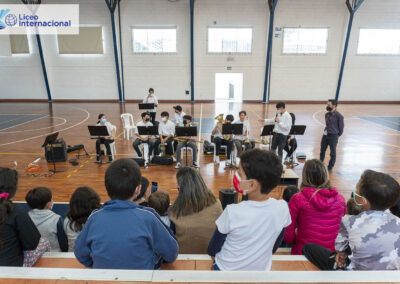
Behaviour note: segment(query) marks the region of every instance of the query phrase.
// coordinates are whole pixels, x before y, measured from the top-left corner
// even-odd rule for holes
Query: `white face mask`
[[[162,117],[162,121],[165,122],[167,121],[167,118],[166,117]]]

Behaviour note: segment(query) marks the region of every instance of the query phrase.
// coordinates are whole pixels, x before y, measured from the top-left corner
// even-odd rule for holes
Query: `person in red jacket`
[[[306,162],[303,169],[302,178],[302,183],[300,187],[301,192],[294,195],[290,201],[289,206],[292,222],[286,229],[284,241],[289,244],[293,243],[292,252],[293,255],[301,255],[303,246],[308,243],[314,243],[335,251],[335,240],[338,234],[341,220],[346,212],[346,203],[344,197],[338,193],[337,189],[330,185],[328,170],[321,161],[314,159]]]

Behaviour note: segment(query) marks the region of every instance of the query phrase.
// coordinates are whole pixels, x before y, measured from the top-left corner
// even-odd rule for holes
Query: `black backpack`
[[[156,156],[154,157],[153,158],[151,162],[154,164],[163,165],[172,165],[173,163],[173,158],[171,157],[160,157]]]

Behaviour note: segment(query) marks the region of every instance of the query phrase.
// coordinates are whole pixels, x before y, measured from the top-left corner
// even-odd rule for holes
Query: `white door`
[[[230,101],[241,102],[243,94],[243,73],[215,73],[215,101]]]

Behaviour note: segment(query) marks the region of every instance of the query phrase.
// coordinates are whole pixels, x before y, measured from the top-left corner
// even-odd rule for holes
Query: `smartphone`
[[[158,183],[156,182],[152,182],[151,193],[153,193],[157,191],[158,187]]]

